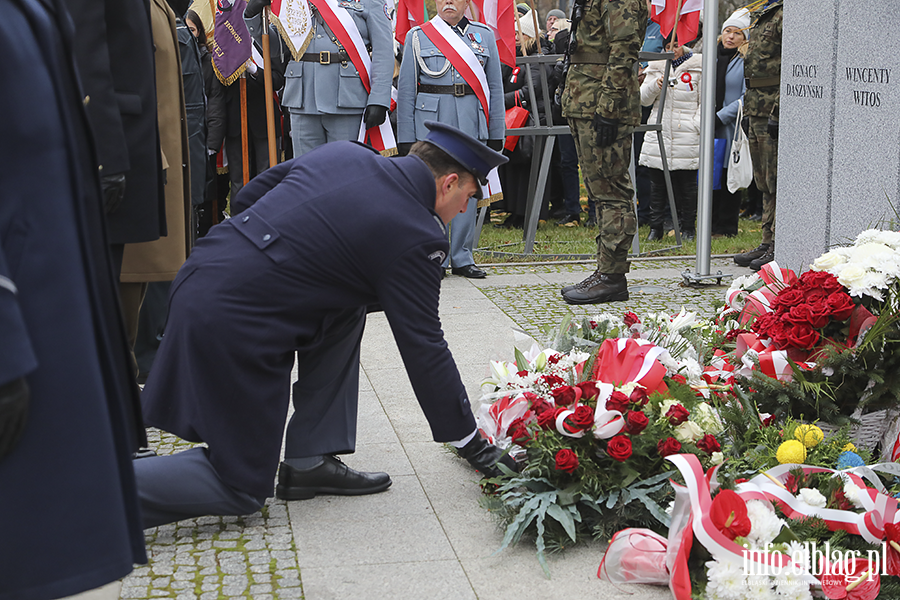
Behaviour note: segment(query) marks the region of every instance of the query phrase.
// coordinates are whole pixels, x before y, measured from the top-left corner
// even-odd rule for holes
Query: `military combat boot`
[[[563,296],[570,291],[577,289],[586,289],[595,285],[599,282],[602,275],[599,269],[598,269],[581,282],[563,287],[560,291]]]
[[[738,254],[733,257],[734,262],[739,265],[745,267],[749,266],[751,262],[765,255],[769,250],[769,243],[761,243],[757,248],[748,252],[742,254]]]
[[[563,294],[564,300],[569,304],[594,304],[628,300],[629,296],[625,274],[601,274],[598,281],[590,287],[577,287]]]

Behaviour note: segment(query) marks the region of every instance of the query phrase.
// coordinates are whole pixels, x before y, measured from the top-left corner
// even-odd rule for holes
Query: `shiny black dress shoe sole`
[[[454,275],[462,276],[467,278],[480,279],[486,278],[486,272],[473,265],[469,265],[459,268],[452,268],[451,271]]]
[[[326,456],[322,464],[307,470],[296,469],[285,463],[280,464],[276,489],[276,496],[283,500],[299,500],[310,499],[320,494],[339,495],[365,495],[381,492],[389,488],[392,482],[389,476],[383,472],[368,473],[356,471],[348,467],[335,457]]]

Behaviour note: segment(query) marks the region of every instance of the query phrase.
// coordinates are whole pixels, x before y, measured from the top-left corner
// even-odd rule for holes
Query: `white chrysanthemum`
[[[844,494],[848,501],[857,509],[863,509],[863,504],[861,498],[861,489],[851,481],[850,482],[849,478],[844,481]]]
[[[800,499],[810,506],[822,508],[826,506],[827,502],[826,498],[817,490],[813,488],[801,488],[798,495]]]
[[[691,419],[699,424],[703,428],[705,432],[715,435],[719,434],[724,430],[724,426],[714,408],[707,403],[704,402],[697,405],[692,412]]]
[[[811,566],[809,553],[809,549],[807,545],[797,541],[791,541],[786,546],[784,553],[788,558],[796,564],[796,567],[788,567],[792,569],[800,569],[807,571]]]
[[[694,442],[700,439],[704,434],[703,429],[696,423],[690,420],[689,420],[682,423],[674,428],[674,436],[679,442],[684,443]]]
[[[776,590],[780,597],[792,600],[808,600],[812,598],[809,585],[804,579],[802,575],[797,573],[792,569],[784,569],[782,573],[774,578]]]
[[[773,587],[772,579],[767,575],[761,575],[755,574],[746,577],[746,598],[754,600],[777,600],[777,596]]]
[[[706,563],[708,580],[707,590],[712,589],[715,597],[725,600],[744,600],[746,591],[746,577],[740,565],[728,562],[711,561]]]
[[[624,322],[621,317],[610,313],[601,313],[591,317],[587,320],[597,325],[605,325],[607,329],[618,328],[621,330],[624,326]]]
[[[748,542],[756,548],[764,548],[766,543],[771,543],[781,531],[783,524],[781,520],[775,515],[770,503],[759,500],[749,500],[746,504],[748,511],[748,516],[751,522],[751,530],[747,538]]]
[[[900,249],[900,233],[892,231],[887,231],[875,229],[869,229],[859,234],[855,242],[856,246],[872,243],[878,243],[887,245],[895,249]]]

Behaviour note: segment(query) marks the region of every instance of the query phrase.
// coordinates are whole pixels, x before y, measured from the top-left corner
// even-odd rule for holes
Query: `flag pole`
[[[243,185],[247,185],[249,181],[249,163],[248,140],[247,102],[246,74],[242,74],[239,79],[240,93],[241,125],[242,155],[242,173]]]
[[[213,225],[218,224],[219,211],[218,208],[218,185],[216,181],[217,177],[217,170],[214,176],[214,178],[216,193],[211,200],[212,210],[212,221]],[[215,0],[209,0],[213,24],[210,30],[207,34],[207,39],[203,40],[208,44],[211,37],[214,40],[216,9]]]
[[[516,39],[518,40],[521,51],[523,56],[527,56],[527,50],[521,26],[520,15],[518,10],[514,5],[514,11],[516,23]]]
[[[272,62],[271,57],[269,34],[269,6],[264,6],[262,16],[262,28],[261,35],[263,54],[264,86],[265,90],[266,106],[267,129],[269,160],[269,166],[274,167],[278,162],[274,118],[274,110],[272,104],[274,94],[271,67]]]
[[[673,49],[680,47],[677,32],[678,23],[680,19],[683,0],[678,0],[676,8],[675,19],[672,31]]]
[[[540,31],[538,24],[537,11],[537,2],[535,5],[531,7],[530,6],[532,15],[535,34],[535,38],[537,46],[537,54],[540,55],[542,54],[539,31]],[[516,12],[518,15],[518,11],[516,8]]]

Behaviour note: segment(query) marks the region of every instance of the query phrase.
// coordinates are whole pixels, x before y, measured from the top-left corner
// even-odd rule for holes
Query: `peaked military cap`
[[[425,121],[425,126],[430,130],[424,141],[430,143],[444,151],[465,168],[483,185],[487,185],[487,175],[494,168],[507,162],[508,158],[502,154],[494,151],[482,142],[455,128],[436,121]]]

